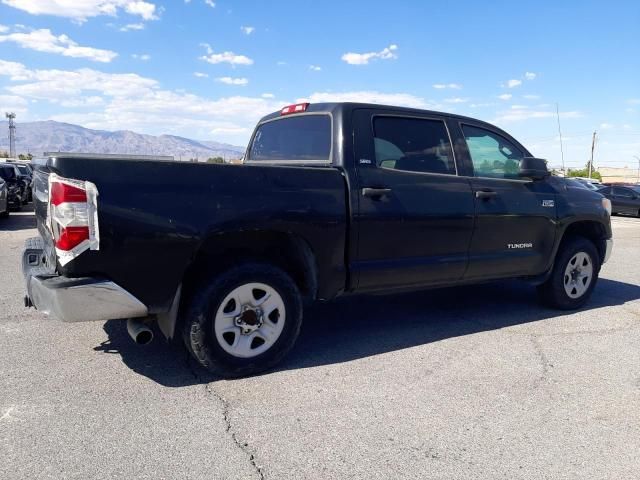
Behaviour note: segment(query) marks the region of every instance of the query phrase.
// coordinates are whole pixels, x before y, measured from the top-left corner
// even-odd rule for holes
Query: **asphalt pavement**
[[[24,239],[35,235],[33,213],[26,211],[0,221],[0,479],[124,478],[129,479],[542,479],[631,479],[640,477],[640,218],[613,218],[615,245],[611,261],[605,265],[590,304],[577,312],[559,312],[539,306],[533,288],[517,281],[393,296],[348,298],[308,309],[298,346],[277,370],[251,378],[230,381],[216,380],[194,365],[183,352],[157,339],[147,347],[138,347],[129,339],[123,322],[64,324],[24,307],[20,255]]]

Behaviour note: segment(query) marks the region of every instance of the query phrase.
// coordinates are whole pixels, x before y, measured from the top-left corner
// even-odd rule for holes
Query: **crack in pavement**
[[[248,458],[250,463],[258,476],[259,480],[265,480],[266,477],[263,471],[263,467],[257,464],[255,456],[251,451],[247,442],[242,442],[238,437],[236,432],[233,428],[229,412],[229,404],[226,399],[212,388],[210,383],[203,379],[197,371],[198,366],[194,366],[188,354],[187,353],[186,362],[187,368],[196,380],[200,383],[204,385],[205,392],[210,396],[216,399],[221,406],[226,429],[225,430],[235,444]]]

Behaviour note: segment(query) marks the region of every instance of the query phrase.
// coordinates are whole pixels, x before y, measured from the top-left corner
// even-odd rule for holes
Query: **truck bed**
[[[57,265],[58,273],[71,278],[95,275],[106,276],[130,292],[148,306],[150,313],[164,312],[169,309],[184,273],[196,259],[199,250],[207,240],[222,234],[229,235],[235,232],[264,231],[290,235],[307,243],[316,256],[319,284],[325,286],[319,296],[330,297],[345,289],[346,272],[344,255],[347,231],[346,184],[341,171],[333,167],[271,166],[213,164],[141,160],[122,158],[97,159],[74,156],[52,157],[37,173],[34,199],[39,230],[45,242],[51,245],[51,235],[46,227],[47,177],[52,172],[65,177],[93,182],[98,188],[98,218],[100,229],[100,246],[98,251],[87,251],[64,266]]]

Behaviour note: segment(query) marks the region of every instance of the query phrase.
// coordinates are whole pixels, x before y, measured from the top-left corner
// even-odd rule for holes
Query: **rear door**
[[[473,225],[473,200],[469,179],[458,177],[455,159],[447,127],[442,117],[416,114],[402,114],[393,111],[362,109],[354,111],[354,127],[356,183],[352,188],[358,188],[358,205],[353,224],[357,230],[357,249],[352,268],[360,291],[411,287],[443,283],[461,279],[467,266],[468,249]]]
[[[548,268],[554,243],[556,227],[555,189],[546,181],[533,181],[520,178],[518,172],[520,160],[529,154],[516,142],[497,129],[493,129],[485,124],[458,123],[459,132],[462,136],[467,163],[472,173],[471,182],[474,196],[476,220],[470,250],[469,267],[464,279],[483,279],[540,274]]]

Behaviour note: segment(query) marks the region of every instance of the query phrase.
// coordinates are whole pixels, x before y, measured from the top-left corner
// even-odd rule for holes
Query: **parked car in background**
[[[17,163],[15,164],[19,171],[21,177],[26,184],[26,199],[25,203],[32,201],[33,197],[32,195],[33,183],[33,171],[30,166],[30,165],[22,163]]]
[[[598,191],[602,188],[602,184],[601,184],[597,181],[595,182],[588,179],[580,178],[581,177],[576,177],[571,179],[578,183],[579,183],[586,188],[593,191]]]
[[[8,198],[9,202],[14,209],[19,210],[22,206],[26,197],[26,185],[21,177],[18,169],[15,164],[7,163],[0,163],[0,177],[6,182],[8,189]]]
[[[0,217],[4,218],[4,217],[8,217],[9,213],[8,188],[7,183],[0,177]]]
[[[611,200],[612,206],[612,214],[625,214],[637,216],[640,216],[640,185],[615,185],[613,186],[605,186],[601,189],[598,192]]]

